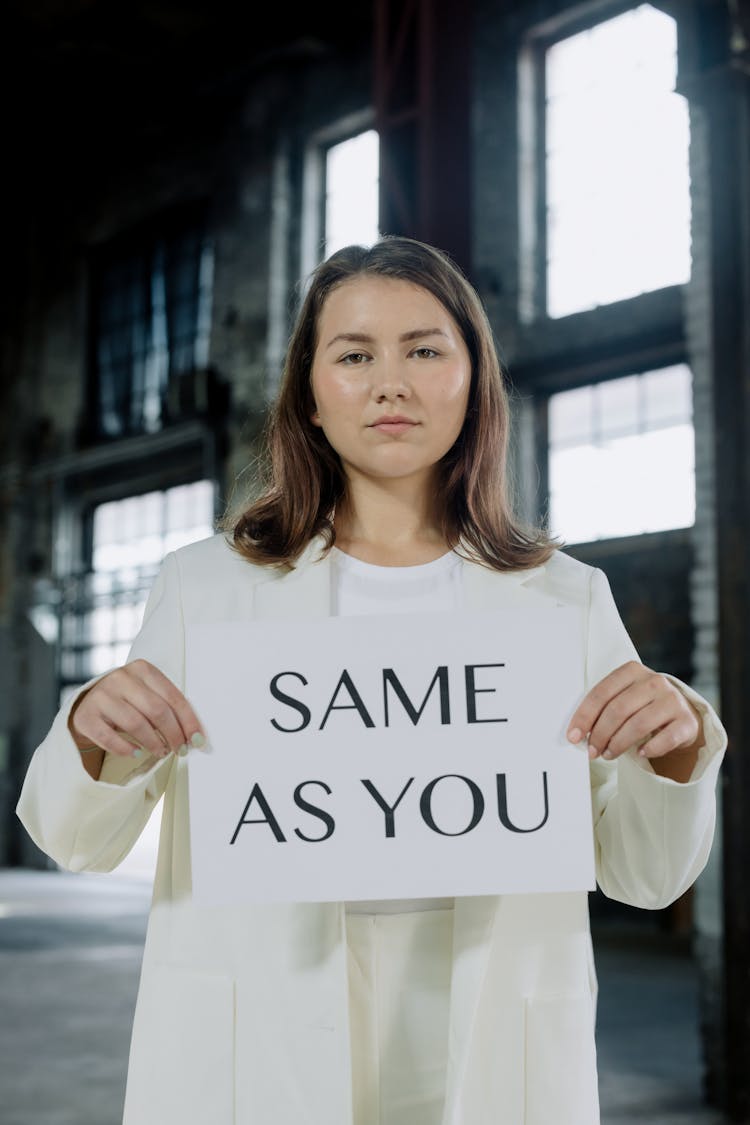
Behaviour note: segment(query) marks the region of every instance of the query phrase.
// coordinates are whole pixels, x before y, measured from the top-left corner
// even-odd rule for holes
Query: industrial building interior
[[[549,527],[571,555],[604,570],[642,661],[695,687],[717,710],[729,734],[713,852],[697,883],[669,908],[645,912],[591,893],[592,932],[600,976],[599,1057],[603,1125],[750,1122],[750,875],[743,742],[749,726],[750,476],[745,437],[750,418],[750,10],[747,0],[375,0],[349,4],[238,6],[225,0],[12,0],[4,9],[6,283],[0,417],[0,872],[1,1116],[6,1125],[115,1125],[120,1119],[130,1029],[159,827],[158,812],[120,868],[108,876],[64,873],[33,844],[14,812],[27,765],[62,702],[85,681],[124,662],[164,554],[215,532],[218,519],[252,493],[264,424],[278,385],[292,320],[311,269],[337,247],[401,233],[445,249],[475,285],[487,310],[511,392],[516,503],[523,518]]]

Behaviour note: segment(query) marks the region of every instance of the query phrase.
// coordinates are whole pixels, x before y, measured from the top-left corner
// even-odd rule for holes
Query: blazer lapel
[[[321,538],[312,541],[301,555],[293,571],[282,574],[277,572],[260,581],[256,587],[253,611],[253,616],[259,620],[277,619],[282,620],[308,620],[330,616],[332,604],[330,555],[320,560],[319,555],[323,542]]]
[[[463,586],[466,609],[473,610],[500,609],[505,607],[522,605],[527,601],[531,602],[544,592],[537,589],[535,581],[546,571],[544,566],[532,568],[524,571],[498,572],[475,563],[463,562]]]

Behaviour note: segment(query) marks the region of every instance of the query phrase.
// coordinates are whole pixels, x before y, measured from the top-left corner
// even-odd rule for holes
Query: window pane
[[[572,543],[691,526],[695,516],[694,447],[689,369],[683,364],[665,369],[627,377],[552,395],[549,404],[549,448],[550,526],[553,533]]]
[[[547,263],[548,315],[558,317],[690,280],[689,122],[686,100],[674,92],[677,60],[676,22],[670,16],[646,4],[554,44],[546,53],[546,127]]]
[[[76,606],[72,607],[71,628],[77,628],[79,649],[76,659],[68,662],[79,669],[76,678],[81,682],[122,662],[140,626],[147,595],[159,565],[167,552],[192,541],[207,537],[213,533],[214,508],[213,485],[209,480],[165,490],[157,491],[99,505],[94,512],[93,526],[92,571],[76,587]],[[73,625],[77,613],[79,625]]]
[[[354,243],[368,245],[377,240],[379,232],[379,139],[376,130],[369,130],[331,147],[326,156],[325,256],[344,246]]]
[[[594,429],[594,396],[592,387],[587,386],[552,396],[549,402],[549,419],[550,434],[554,434],[555,447],[559,448],[566,445],[576,445],[590,437]]]
[[[638,432],[639,426],[639,396],[641,379],[637,376],[616,379],[600,384],[596,389],[598,434],[603,438]]]
[[[108,573],[121,576],[126,568],[154,567],[159,564],[167,552],[187,543],[209,536],[213,530],[213,484],[209,481],[200,481],[162,491],[157,491],[99,505],[94,512],[92,561],[94,574]]]
[[[178,378],[208,365],[213,275],[213,254],[201,230],[191,227],[114,243],[100,272],[95,299],[97,403],[95,425],[99,433],[114,437],[132,433],[158,431],[163,425],[167,390]]]
[[[656,429],[664,425],[681,422],[692,417],[692,400],[689,369],[683,365],[677,365],[651,374],[650,378],[644,384],[644,398],[645,424],[647,429]]]

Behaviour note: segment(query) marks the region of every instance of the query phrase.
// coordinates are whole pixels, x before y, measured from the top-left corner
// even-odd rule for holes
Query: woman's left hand
[[[595,685],[584,698],[571,719],[567,733],[569,741],[579,744],[587,735],[589,758],[615,759],[633,746],[638,746],[638,754],[649,759],[657,772],[681,781],[689,778],[697,759],[697,753],[703,743],[702,724],[699,714],[682,693],[663,675],[633,660],[619,667]]]

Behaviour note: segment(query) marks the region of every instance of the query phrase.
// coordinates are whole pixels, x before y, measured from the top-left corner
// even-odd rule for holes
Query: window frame
[[[72,454],[57,463],[54,486],[56,517],[52,535],[55,546],[51,580],[45,585],[60,598],[66,583],[77,580],[92,570],[92,530],[94,509],[101,503],[208,479],[214,482],[215,515],[219,515],[219,500],[222,492],[221,467],[222,448],[220,435],[199,422],[190,422],[153,434],[130,437]],[[70,686],[62,671],[63,646],[60,620],[55,648],[55,673],[58,697]]]
[[[118,441],[150,433],[155,433],[172,423],[170,418],[162,417],[160,428],[151,431],[128,424],[120,435],[107,434],[101,424],[101,377],[98,352],[101,324],[101,298],[104,273],[112,264],[129,257],[137,260],[143,272],[143,286],[149,289],[151,276],[150,265],[160,243],[180,235],[195,232],[202,246],[210,248],[212,243],[208,221],[208,199],[201,198],[184,202],[149,216],[125,230],[121,230],[89,247],[87,277],[86,385],[86,401],[89,405],[81,427],[81,437],[84,444]],[[173,385],[179,380],[167,378],[166,396],[175,389]],[[205,370],[211,368],[209,357]]]
[[[551,515],[551,478],[550,463],[552,454],[550,407],[553,396],[579,390],[590,390],[626,379],[644,380],[663,371],[669,371],[674,366],[682,367],[687,373],[690,407],[690,417],[676,424],[682,425],[689,421],[693,434],[693,446],[695,441],[695,431],[693,401],[694,376],[689,363],[685,361],[675,365],[660,363],[657,367],[633,368],[626,373],[583,383],[576,387],[567,387],[548,392],[544,402],[546,442],[546,462],[547,468],[545,484],[549,510]],[[675,422],[663,426],[643,427],[645,402],[643,388],[644,384],[640,383],[638,393],[640,400],[638,407],[638,416],[634,427],[628,427],[615,434],[596,432],[596,426],[590,436],[594,439],[594,445],[599,446],[602,441],[606,445],[610,440],[625,437],[636,438],[657,432],[667,432]],[[565,539],[574,547],[584,543],[598,543],[611,542],[622,538],[637,539],[647,536],[681,530],[689,533],[694,525],[694,517],[692,522],[675,524],[650,531],[628,531],[582,539]],[[586,442],[572,442],[572,447],[579,447]],[[695,493],[693,489],[693,500],[695,503]],[[555,534],[563,533],[558,530]]]
[[[630,301],[642,301],[660,290],[647,291],[630,298],[553,318],[548,315],[547,262],[546,119],[546,82],[545,57],[548,49],[559,42],[648,3],[676,20],[678,36],[678,67],[680,26],[678,5],[672,0],[592,0],[590,4],[581,5],[528,28],[523,35],[517,57],[518,218],[519,285],[518,314],[521,324],[531,326],[543,323],[554,326],[574,316],[596,316],[601,309],[611,308],[612,304],[625,305]],[[678,284],[663,288],[680,290],[682,286]]]
[[[549,400],[555,393],[591,386],[636,374],[684,364],[692,371],[691,360],[686,343],[672,338],[661,343],[643,346],[613,356],[608,360],[578,360],[524,381],[523,388],[531,413],[531,426],[533,447],[537,470],[535,496],[526,498],[526,504],[534,523],[546,523],[550,502],[549,477]],[[671,534],[673,529],[626,538],[632,539]],[[595,544],[605,544],[621,537],[611,539],[599,539],[590,541]]]
[[[326,155],[329,149],[362,133],[376,128],[374,111],[368,108],[344,116],[311,134],[305,147],[303,163],[302,216],[300,248],[300,276],[306,279],[323,258],[325,250],[326,230],[325,216],[326,204]]]

